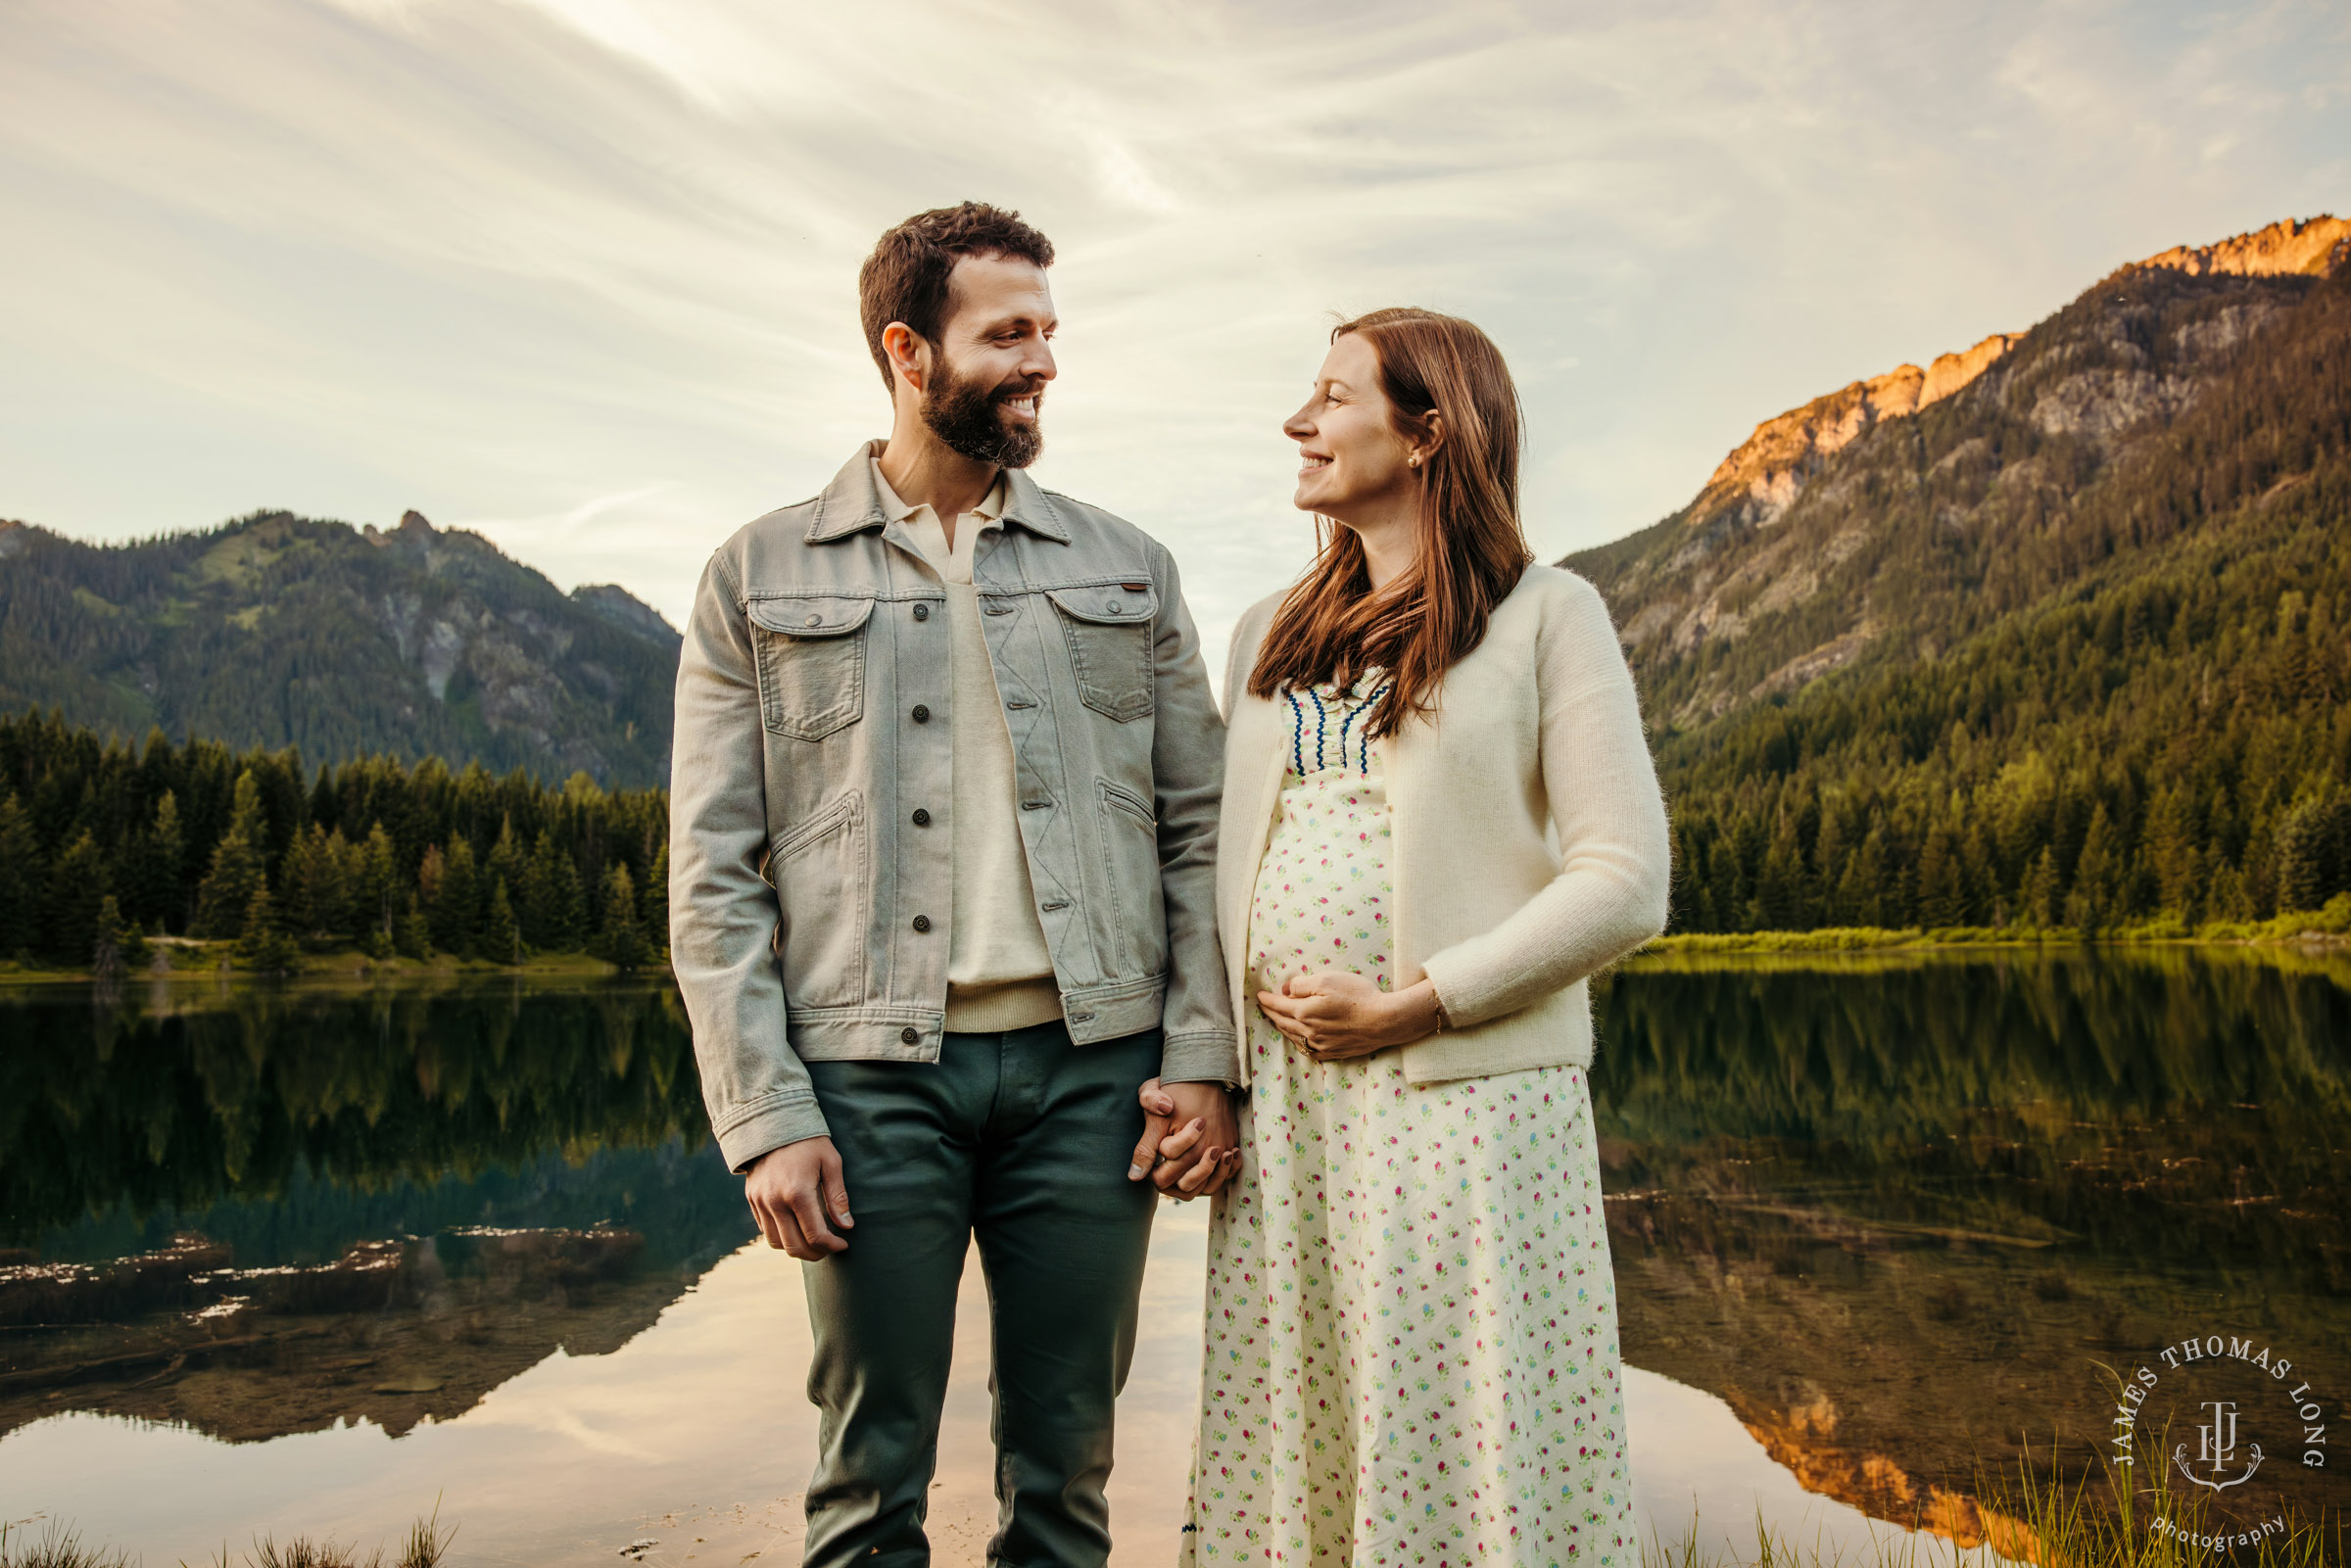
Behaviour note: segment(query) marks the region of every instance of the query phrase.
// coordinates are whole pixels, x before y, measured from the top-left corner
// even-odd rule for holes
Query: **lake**
[[[794,1561],[814,1420],[801,1390],[808,1341],[797,1263],[762,1249],[706,1135],[683,1009],[659,981],[537,983],[490,975],[396,990],[168,981],[0,992],[0,1519],[64,1522],[159,1564],[301,1532],[374,1544],[438,1506],[460,1563]],[[2173,1464],[2228,1508],[2343,1508],[2340,1475],[2309,1465],[2351,1384],[2351,1231],[2341,1179],[2351,1135],[2351,956],[2231,948],[2046,949],[1633,961],[1597,990],[1602,1053],[1593,1079],[1619,1282],[1639,1504],[1659,1536],[1752,1539],[1755,1521],[1832,1547],[1922,1528],[1969,1542],[1998,1522],[1978,1482],[2022,1454],[2078,1479],[2115,1450],[2116,1376],[2145,1368],[2135,1474]],[[1161,1209],[1112,1497],[1122,1565],[1171,1562],[1183,1507],[1206,1210]],[[970,1268],[932,1520],[940,1562],[976,1562],[991,1523],[983,1297]],[[2243,1428],[2226,1470],[2198,1448],[2220,1402]],[[2231,1483],[2257,1442],[2260,1473]]]

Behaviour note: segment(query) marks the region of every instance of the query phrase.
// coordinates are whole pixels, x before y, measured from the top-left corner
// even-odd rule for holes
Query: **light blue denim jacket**
[[[952,904],[951,832],[911,825],[917,808],[940,818],[952,792],[951,647],[943,583],[901,522],[885,516],[866,447],[818,498],[759,517],[722,545],[705,568],[686,632],[677,681],[671,790],[670,901],[672,966],[690,1016],[711,1122],[731,1168],[826,1130],[803,1062],[845,1058],[936,1062],[942,1040]],[[988,648],[1014,749],[1021,833],[1070,1032],[1080,1045],[1161,1027],[1166,1080],[1236,1080],[1239,1062],[1213,909],[1223,730],[1170,552],[1136,527],[1010,472],[1002,527],[982,537],[973,570]]]

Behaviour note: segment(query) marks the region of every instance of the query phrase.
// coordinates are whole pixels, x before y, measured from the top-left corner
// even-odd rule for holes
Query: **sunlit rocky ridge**
[[[1850,384],[1764,421],[1722,461],[1690,504],[1648,529],[1566,559],[1604,589],[1644,684],[1667,697],[1666,720],[1685,729],[1758,698],[1804,686],[1892,638],[1902,657],[1949,646],[1953,631],[1886,585],[1917,571],[1935,530],[1990,541],[2026,509],[2040,517],[2109,469],[2126,464],[2314,285],[2351,260],[2351,220],[2324,215],[2279,222],[2212,245],[2181,246],[2125,266],[2041,324]],[[1889,514],[1939,477],[1961,481],[1929,498],[1931,532],[1894,526]],[[2045,453],[2019,450],[2004,425],[2077,450]],[[1932,432],[1913,428],[1930,408],[1943,414]]]

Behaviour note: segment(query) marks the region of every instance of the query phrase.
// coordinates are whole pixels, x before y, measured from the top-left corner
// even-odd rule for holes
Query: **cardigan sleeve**
[[[1558,875],[1498,926],[1429,956],[1423,966],[1451,1023],[1464,1026],[1512,1013],[1600,970],[1660,933],[1667,918],[1670,854],[1666,814],[1640,716],[1636,689],[1603,598],[1589,583],[1571,577],[1566,590],[1549,603],[1537,640],[1541,769],[1561,857]]]
[[[1235,626],[1228,643],[1223,694],[1223,711],[1227,722],[1244,694],[1266,634],[1286,594],[1286,590],[1268,596],[1246,609]]]

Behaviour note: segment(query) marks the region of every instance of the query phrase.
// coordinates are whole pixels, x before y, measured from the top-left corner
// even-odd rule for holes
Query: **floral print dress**
[[[1321,1064],[1296,1050],[1253,1004],[1247,1008],[1252,1086],[1240,1118],[1243,1166],[1211,1212],[1201,1409],[1183,1568],[1237,1565],[1637,1566],[1614,1290],[1588,1091],[1581,1069],[1560,1067],[1414,1087],[1396,1051]],[[1303,971],[1348,970],[1390,987],[1390,827],[1376,745],[1365,736],[1365,709],[1380,694],[1374,674],[1346,692],[1327,687],[1288,693],[1293,751],[1254,890],[1248,940],[1250,993]]]

